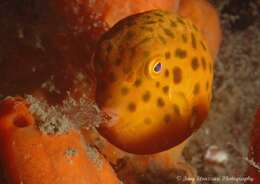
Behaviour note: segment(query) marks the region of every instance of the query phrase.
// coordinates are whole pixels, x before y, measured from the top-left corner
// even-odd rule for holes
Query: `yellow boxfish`
[[[108,114],[111,118],[109,122],[104,124],[99,128],[99,132],[112,143],[122,149],[131,153],[148,154],[163,151],[179,144],[190,136],[192,132],[198,129],[207,116],[210,104],[212,92],[213,68],[213,60],[208,48],[200,31],[191,21],[178,15],[158,10],[153,10],[128,17],[120,21],[106,33],[104,34],[99,43],[95,56],[95,60],[97,79],[97,95],[96,100],[101,109]]]

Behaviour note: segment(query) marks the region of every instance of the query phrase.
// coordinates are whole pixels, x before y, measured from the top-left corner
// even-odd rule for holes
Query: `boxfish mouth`
[[[104,107],[105,108],[101,108],[102,113],[104,114],[105,120],[105,126],[110,127],[111,127],[117,123],[119,119],[119,114],[114,108],[110,108]]]

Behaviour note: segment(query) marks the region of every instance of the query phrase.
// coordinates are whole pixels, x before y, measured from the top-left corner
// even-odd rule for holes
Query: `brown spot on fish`
[[[179,116],[181,115],[179,106],[176,104],[174,104],[173,107],[174,112]]]
[[[197,70],[199,67],[199,62],[197,57],[193,57],[191,63],[191,65],[193,70]]]
[[[179,84],[181,82],[182,78],[182,70],[178,67],[177,66],[173,68],[173,80],[175,84]]]
[[[182,40],[185,44],[186,43],[188,42],[188,38],[186,34],[182,34]]]
[[[135,112],[136,110],[136,104],[132,102],[130,104],[129,102],[128,109],[130,112]]]
[[[160,82],[158,80],[156,83],[156,87],[159,88],[160,86]]]
[[[190,128],[194,128],[196,124],[198,118],[197,115],[196,107],[193,107],[192,110],[191,118],[189,124],[190,122]]]
[[[209,86],[209,82],[207,80],[206,85],[206,89],[208,92]]]
[[[145,31],[152,32],[155,30],[151,27],[141,26],[140,28]]]
[[[151,37],[147,37],[145,38],[138,43],[137,44],[136,46],[139,46],[150,41],[152,38]]]
[[[162,19],[158,19],[159,22],[163,23],[165,21]]]
[[[196,83],[193,89],[193,94],[196,95],[199,93],[200,89],[200,85],[197,83]]]
[[[158,98],[157,101],[157,106],[161,108],[162,107],[166,104],[165,103],[163,99],[162,98]]]
[[[170,70],[166,69],[164,75],[165,73],[165,77],[169,77],[169,71]]]
[[[142,82],[141,79],[137,79],[134,83],[135,88],[136,87],[139,87],[140,86]]]
[[[164,117],[164,121],[167,125],[168,124],[172,122],[172,118],[170,114],[165,114]]]
[[[186,58],[187,54],[186,50],[180,49],[182,48],[177,48],[175,51],[175,56],[182,59]]]
[[[163,36],[159,35],[158,37],[161,42],[161,43],[165,45],[167,42],[165,38]]]
[[[131,39],[135,36],[135,32],[133,32],[129,31],[126,35],[125,38],[126,40],[130,40]]]
[[[195,50],[197,48],[197,44],[195,36],[192,32],[191,34],[192,44],[192,46]]]
[[[163,30],[166,36],[167,35],[169,37],[174,38],[174,33],[170,30],[166,28],[163,29]]]
[[[195,31],[199,31],[196,25],[194,24],[192,24],[192,26]]]
[[[200,43],[204,51],[207,51],[207,49],[203,41],[200,41]]]
[[[149,19],[153,17],[149,15],[148,15],[144,17],[147,19]]]
[[[171,54],[168,50],[165,54],[165,59],[170,59],[171,58]]]
[[[202,66],[205,71],[206,69],[206,61],[204,57],[202,57],[201,60]]]
[[[163,14],[159,13],[160,12],[155,12],[154,15],[159,17],[163,17]]]
[[[153,20],[149,20],[149,21],[143,23],[146,24],[153,24],[157,23],[157,22]]]
[[[144,102],[148,102],[150,100],[151,96],[151,95],[150,91],[146,91],[143,95],[142,98]]]
[[[176,22],[172,20],[170,20],[170,26],[176,28],[177,26]]]
[[[177,21],[183,25],[186,26],[185,22],[181,19],[182,18],[177,17]]]
[[[210,62],[209,65],[209,70],[211,74],[213,71],[213,66]]]
[[[164,94],[168,94],[169,90],[169,86],[164,86],[162,89]]]
[[[129,89],[127,87],[123,87],[121,90],[121,94],[125,96],[126,95],[129,93]]]

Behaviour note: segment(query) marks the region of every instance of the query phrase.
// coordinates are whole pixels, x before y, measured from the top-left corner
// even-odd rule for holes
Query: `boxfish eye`
[[[153,59],[148,62],[147,61],[147,66],[145,68],[145,72],[148,77],[155,78],[159,77],[163,69],[163,66],[164,62],[162,58],[160,58],[157,57]]]
[[[154,66],[154,70],[153,68],[154,72],[159,73],[160,72],[162,68],[162,64],[159,62],[158,64],[157,62]]]

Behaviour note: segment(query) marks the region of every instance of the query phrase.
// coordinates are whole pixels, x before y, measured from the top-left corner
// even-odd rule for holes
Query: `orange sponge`
[[[83,184],[87,183],[96,184],[118,184],[119,182],[114,172],[106,160],[95,149],[90,146],[87,146],[78,130],[70,129],[66,134],[58,135],[47,135],[40,132],[36,125],[34,118],[28,110],[25,102],[19,98],[10,98],[0,102],[0,145],[1,149],[0,156],[0,163],[3,167],[8,184],[26,183],[31,184]]]
[[[214,58],[217,55],[220,45],[222,39],[222,35],[219,18],[218,12],[215,9],[207,0],[181,0],[180,3],[179,9],[178,11],[180,15],[188,18],[195,24],[200,28],[205,38],[208,43],[208,46]]]

